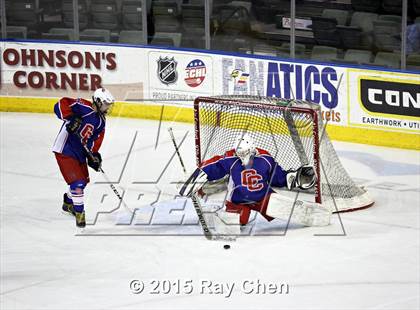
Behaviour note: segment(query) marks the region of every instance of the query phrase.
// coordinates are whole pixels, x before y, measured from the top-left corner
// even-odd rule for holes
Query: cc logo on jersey
[[[241,179],[242,185],[246,187],[250,191],[258,191],[260,190],[265,186],[261,183],[258,182],[262,180],[262,176],[258,174],[256,170],[254,169],[246,169],[241,172]]]
[[[92,136],[94,128],[92,124],[87,123],[83,128],[80,133],[83,141],[85,143],[87,143],[88,139]]]

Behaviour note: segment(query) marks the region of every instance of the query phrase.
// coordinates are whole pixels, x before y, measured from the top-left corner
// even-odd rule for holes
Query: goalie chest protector
[[[234,203],[253,203],[261,201],[267,194],[272,191],[271,186],[284,187],[286,184],[286,173],[275,161],[267,151],[261,149],[257,149],[257,153],[251,163],[246,167],[243,166],[241,160],[235,154],[233,150],[226,152],[224,156],[216,156],[206,161],[201,165],[201,169],[206,173],[209,181],[217,180],[229,175],[229,183],[228,188],[229,194],[228,199]]]

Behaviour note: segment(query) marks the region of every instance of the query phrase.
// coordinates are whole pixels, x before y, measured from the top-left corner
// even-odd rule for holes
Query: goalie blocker
[[[252,138],[247,134],[238,136],[235,142],[234,149],[226,152],[224,156],[216,156],[202,163],[187,180],[180,191],[181,195],[191,197],[195,192],[200,195],[211,194],[222,189],[220,179],[224,185],[224,180],[229,181],[228,197],[226,201],[226,212],[240,213],[239,222],[243,225],[248,223],[251,210],[257,211],[269,221],[274,218],[287,219],[309,226],[323,226],[329,224],[331,212],[319,204],[301,201],[294,201],[275,192],[271,187],[286,187],[290,190],[297,188],[304,190],[312,188],[316,182],[316,175],[312,166],[304,165],[296,170],[284,171],[267,151],[255,147]]]

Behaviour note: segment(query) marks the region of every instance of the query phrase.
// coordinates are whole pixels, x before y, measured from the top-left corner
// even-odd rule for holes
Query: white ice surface
[[[166,128],[172,126],[179,143],[187,133],[181,152],[189,169],[194,167],[194,132],[191,124],[163,123],[110,117],[102,151],[105,170],[112,181],[118,181],[120,174],[124,172],[117,186],[120,191],[126,190],[125,197],[130,208],[139,208],[131,225],[114,225],[128,215],[122,208],[112,213],[118,204],[108,185],[94,183],[104,181],[102,175],[91,171],[92,183],[87,187],[86,206],[89,226],[82,232],[77,231],[73,219],[61,213],[62,194],[66,188],[50,149],[61,123],[52,115],[1,113],[1,121],[1,194],[1,254],[0,277],[1,309],[257,309],[419,309],[420,275],[419,243],[420,199],[420,152],[345,143],[334,143],[341,160],[352,177],[367,188],[377,203],[370,209],[340,215],[344,231],[336,215],[331,226],[323,228],[301,228],[293,225],[286,231],[284,222],[278,220],[268,223],[258,217],[252,236],[241,237],[225,251],[221,242],[208,241],[202,236],[192,235],[200,232],[192,207],[188,203],[183,210],[182,201],[170,203],[177,189],[171,182],[183,180],[183,174],[177,159],[169,160],[174,153]],[[289,283],[289,294],[243,294],[240,285],[246,279],[268,283]],[[151,280],[178,280],[193,280],[194,292],[177,295],[175,287],[169,294],[149,294]],[[235,284],[232,295],[228,298],[201,290],[200,280],[207,280],[215,282]],[[144,281],[146,288],[142,294],[133,294],[128,285],[133,278]],[[147,224],[153,208],[147,205],[157,201],[151,224]],[[97,211],[109,212],[98,216],[93,226]],[[183,225],[175,224],[183,219]],[[126,161],[131,145],[132,151]]]

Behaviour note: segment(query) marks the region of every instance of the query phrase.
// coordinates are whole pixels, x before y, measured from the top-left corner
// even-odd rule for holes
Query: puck
[[[230,245],[226,244],[222,247],[224,247],[224,249],[230,249]]]

